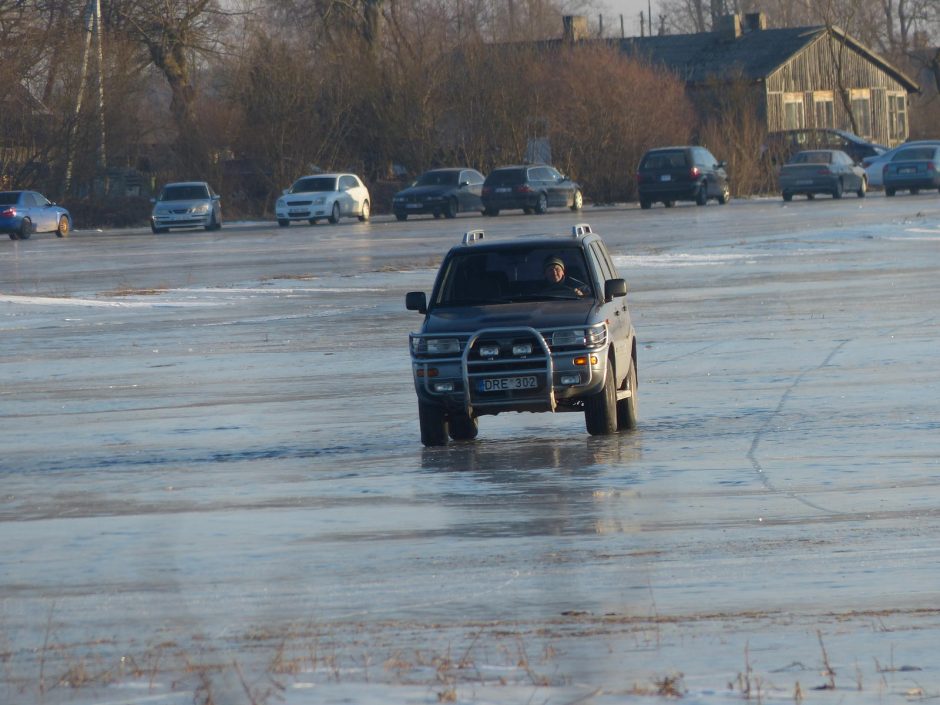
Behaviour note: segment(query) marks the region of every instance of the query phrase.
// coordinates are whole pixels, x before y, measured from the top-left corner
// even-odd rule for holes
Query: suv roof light
[[[586,223],[580,223],[572,226],[572,238],[579,238],[593,233],[592,229],[590,225]]]
[[[481,229],[476,230],[472,230],[465,233],[463,237],[462,244],[466,245],[470,245],[476,242],[485,238],[485,231]]]

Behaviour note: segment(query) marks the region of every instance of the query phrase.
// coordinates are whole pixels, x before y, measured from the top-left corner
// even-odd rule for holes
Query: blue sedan
[[[68,210],[51,202],[38,192],[30,191],[0,191],[0,232],[7,232],[11,240],[28,239],[33,232],[55,232],[58,237],[67,237],[71,231],[72,220]]]

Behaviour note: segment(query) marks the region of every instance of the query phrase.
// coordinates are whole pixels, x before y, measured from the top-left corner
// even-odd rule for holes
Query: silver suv
[[[626,302],[627,284],[618,274],[601,238],[585,223],[573,227],[571,235],[490,241],[481,230],[465,233],[462,244],[450,249],[441,266],[429,301],[423,291],[406,294],[406,308],[425,315],[421,330],[409,337],[422,443],[427,446],[444,445],[448,440],[473,440],[478,434],[478,417],[509,411],[583,411],[589,434],[604,435],[637,427],[637,342]]]

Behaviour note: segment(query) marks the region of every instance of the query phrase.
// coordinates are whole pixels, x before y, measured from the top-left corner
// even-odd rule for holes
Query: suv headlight
[[[281,209],[285,208],[286,204],[284,200],[285,199],[279,198],[276,202],[276,208],[280,208]]]
[[[192,214],[205,214],[209,212],[209,204],[199,204],[189,209]]]
[[[325,203],[326,198],[324,196],[320,196],[318,197],[314,197],[312,200],[312,204],[317,205],[321,205]]]
[[[448,354],[456,354],[460,352],[460,343],[458,339],[454,338],[414,338],[412,341],[412,347],[415,354],[429,354],[433,355]]]
[[[552,346],[566,346],[577,345],[582,347],[586,342],[585,338],[586,334],[584,329],[579,329],[575,330],[564,330],[554,331],[552,338]]]

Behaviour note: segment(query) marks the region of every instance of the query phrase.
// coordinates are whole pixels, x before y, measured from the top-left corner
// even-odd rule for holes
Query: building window
[[[818,91],[813,94],[814,109],[815,127],[820,128],[835,128],[834,105],[834,100],[832,91]]]
[[[891,141],[902,142],[907,139],[907,124],[906,95],[903,93],[889,93],[887,97],[888,101],[888,119],[889,137]]]
[[[783,95],[784,121],[783,129],[801,129],[805,127],[804,106],[802,93],[786,93]]]
[[[859,136],[866,138],[871,138],[872,134],[872,118],[870,92],[868,89],[853,89],[850,94],[852,114],[854,116]]]

